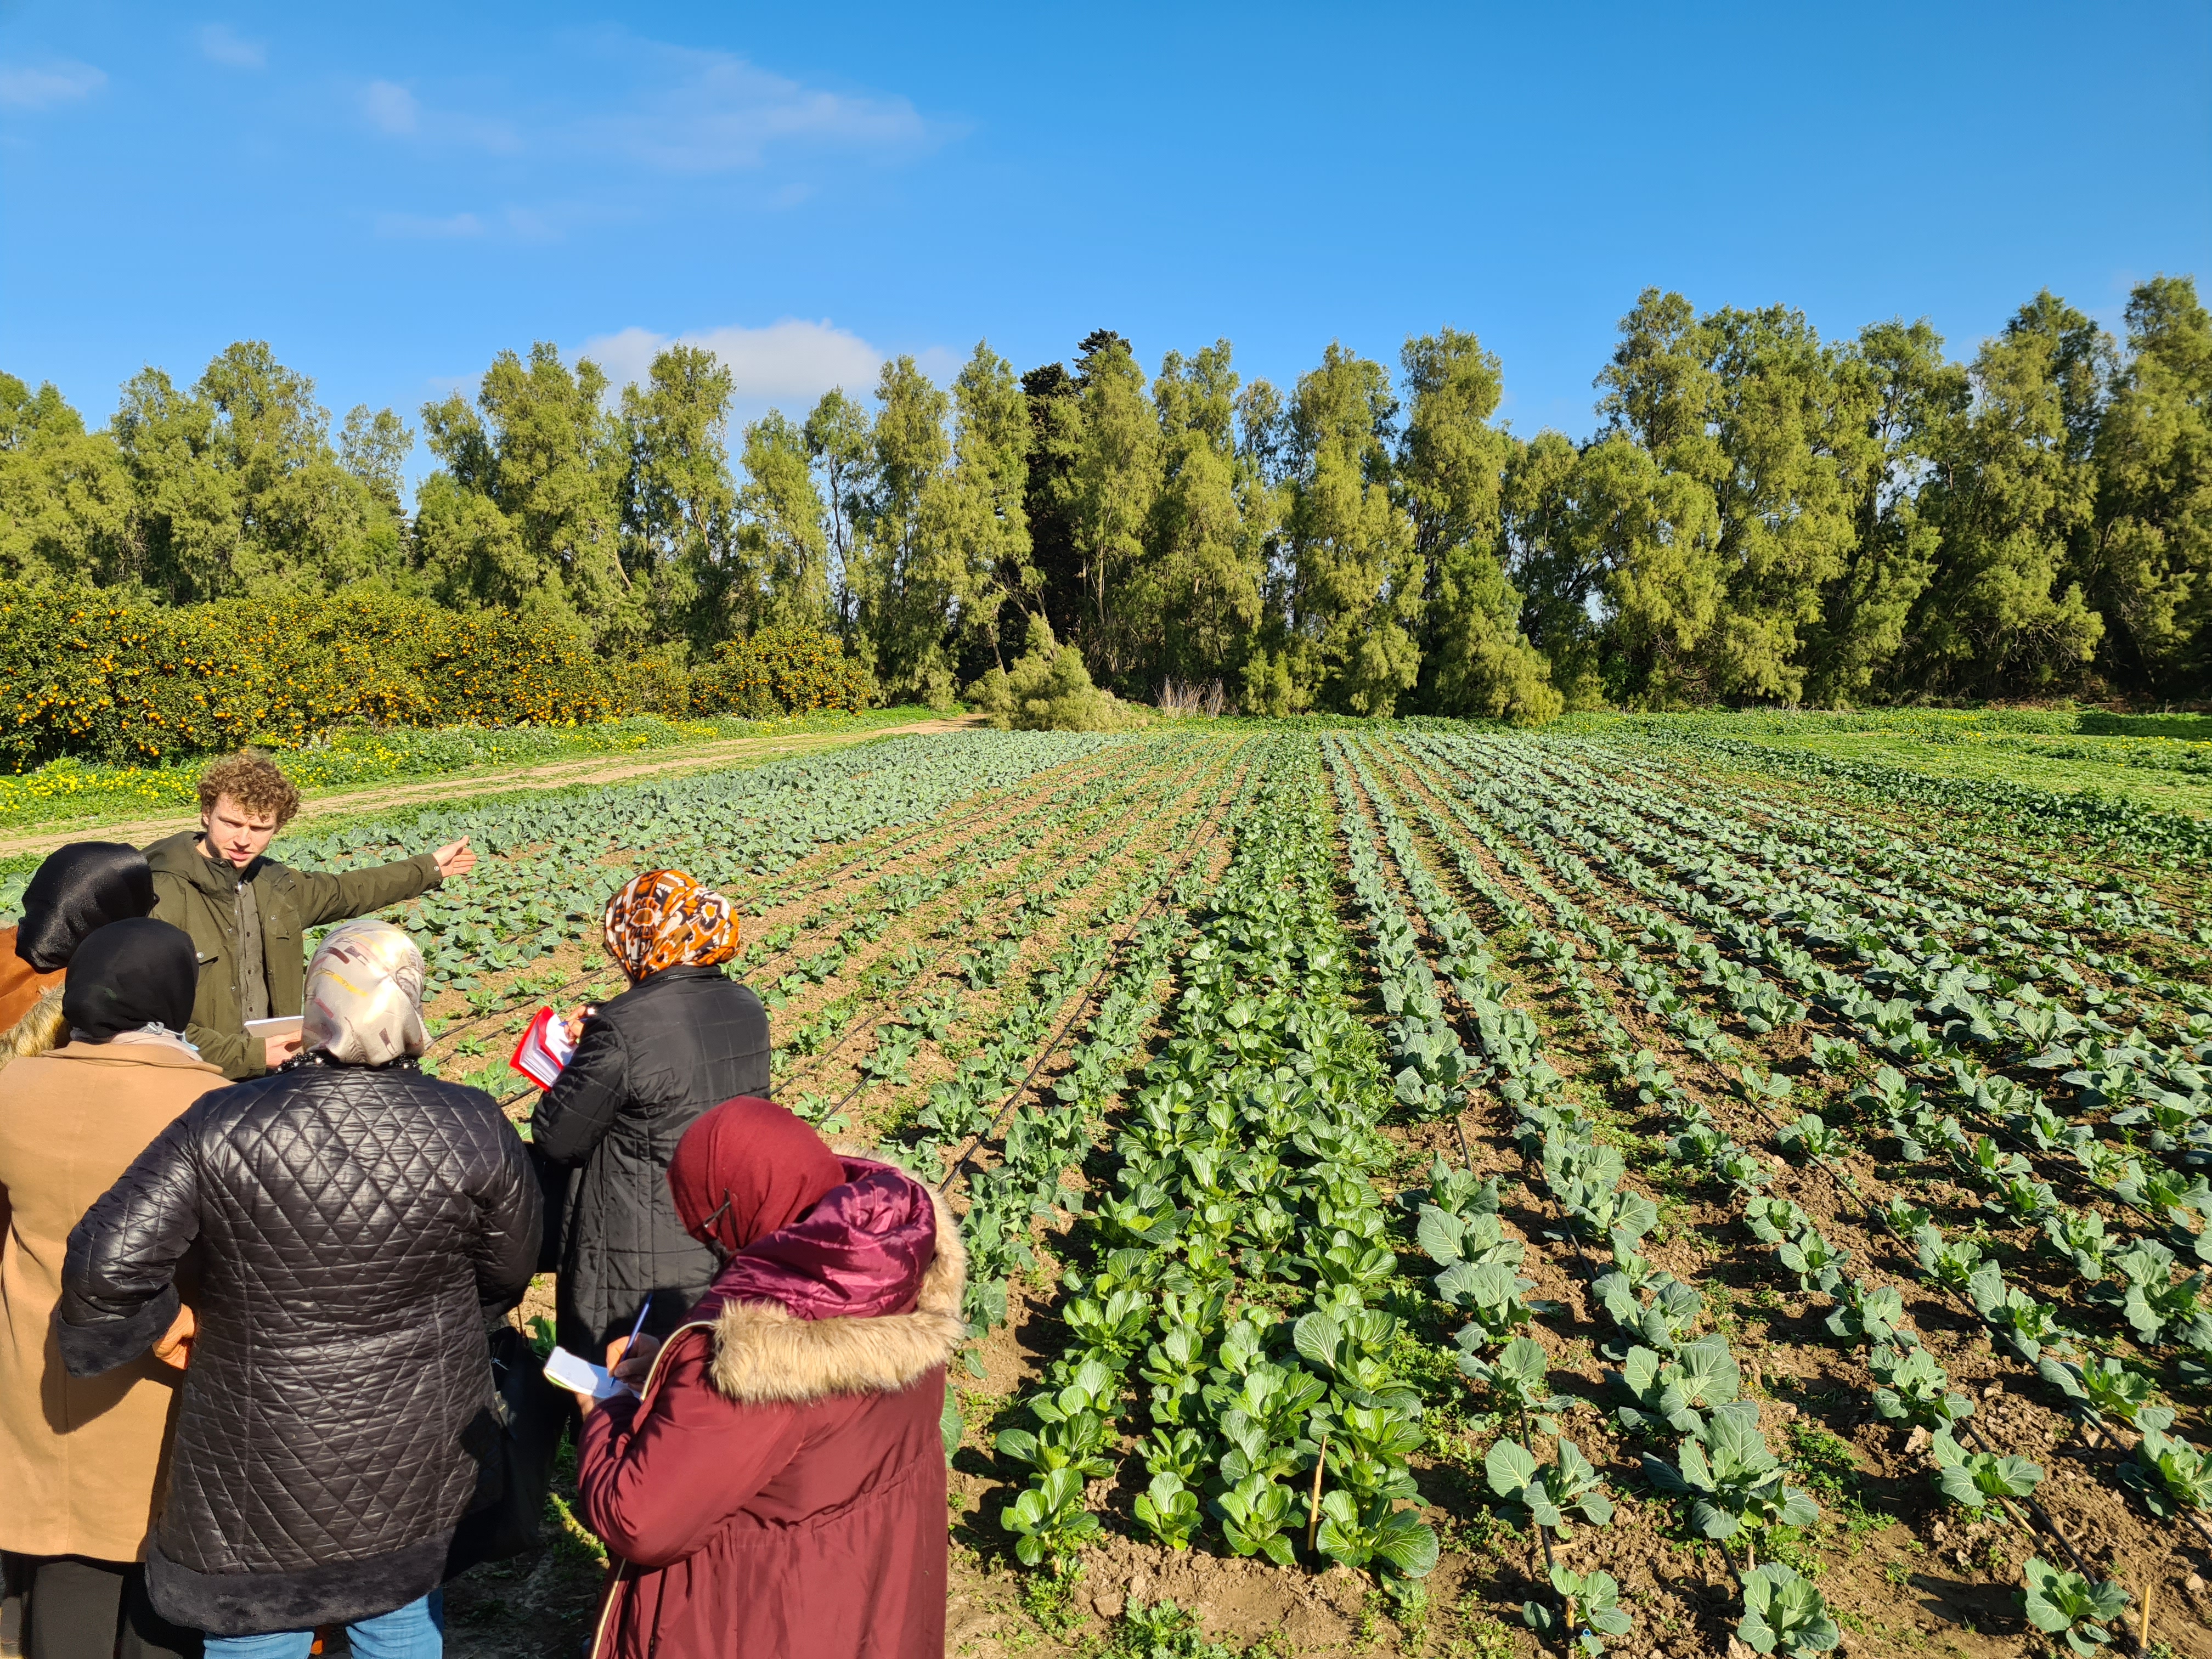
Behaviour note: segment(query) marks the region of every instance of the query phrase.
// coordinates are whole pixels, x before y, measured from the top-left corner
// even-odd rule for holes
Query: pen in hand
[[[627,1358],[635,1346],[651,1307],[651,1299],[649,1296],[640,1312],[617,1362]]]

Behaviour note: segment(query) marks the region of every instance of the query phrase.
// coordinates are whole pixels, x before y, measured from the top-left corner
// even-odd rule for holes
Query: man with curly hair
[[[189,1039],[231,1079],[261,1075],[296,1051],[297,1037],[250,1038],[246,1021],[299,1014],[302,1010],[306,929],[380,911],[472,869],[477,860],[466,838],[406,860],[335,874],[296,871],[263,856],[271,839],[300,808],[298,790],[269,757],[249,749],[216,762],[199,779],[200,828],[159,841],[144,850],[153,873],[156,918],[183,928],[191,938],[200,968]]]

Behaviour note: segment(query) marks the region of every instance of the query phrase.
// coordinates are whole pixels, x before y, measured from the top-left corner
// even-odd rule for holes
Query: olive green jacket
[[[240,977],[236,949],[238,872],[204,856],[197,832],[186,830],[146,848],[156,899],[153,916],[184,929],[192,940],[200,969],[189,1041],[233,1080],[261,1074],[265,1069],[262,1045],[244,1032]],[[297,1015],[302,1012],[305,969],[303,932],[309,927],[371,914],[417,896],[442,880],[432,854],[335,875],[300,871],[262,859],[250,867],[261,931],[270,1015]]]

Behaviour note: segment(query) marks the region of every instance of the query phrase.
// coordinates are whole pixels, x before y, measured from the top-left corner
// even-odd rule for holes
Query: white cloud
[[[266,42],[243,38],[227,24],[216,22],[204,25],[198,33],[202,53],[211,61],[228,67],[257,70],[265,67],[267,60]]]
[[[798,419],[833,386],[859,397],[872,391],[886,353],[830,322],[787,319],[762,328],[727,326],[670,337],[635,326],[586,341],[576,354],[599,362],[616,387],[647,379],[653,358],[672,343],[702,347],[713,352],[730,372],[733,381],[733,412],[746,419],[776,406]]]
[[[586,121],[585,137],[610,143],[650,166],[678,172],[717,172],[759,167],[771,147],[844,149],[885,155],[908,154],[933,145],[942,135],[905,97],[852,95],[808,87],[728,53],[638,43],[650,66],[641,109]]]
[[[73,60],[56,60],[40,66],[0,66],[0,107],[40,110],[85,97],[106,84],[106,72],[94,66]]]
[[[454,143],[498,153],[513,153],[522,148],[514,125],[504,120],[425,107],[411,89],[398,82],[377,79],[368,83],[360,94],[360,108],[371,125],[389,137],[417,138],[434,143]]]
[[[419,105],[410,89],[393,82],[380,80],[371,82],[362,94],[362,109],[373,125],[389,135],[402,136],[416,132],[419,121]]]
[[[379,214],[376,222],[377,234],[386,239],[413,240],[446,240],[475,238],[484,234],[485,228],[476,214],[464,211],[442,217],[393,213]]]

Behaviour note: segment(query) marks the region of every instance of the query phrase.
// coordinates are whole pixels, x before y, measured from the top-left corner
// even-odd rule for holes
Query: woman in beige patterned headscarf
[[[380,1066],[425,1053],[429,1042],[420,1009],[425,970],[419,950],[402,929],[378,920],[358,920],[337,927],[325,939],[307,966],[301,1051],[323,1054],[341,1064]]]

